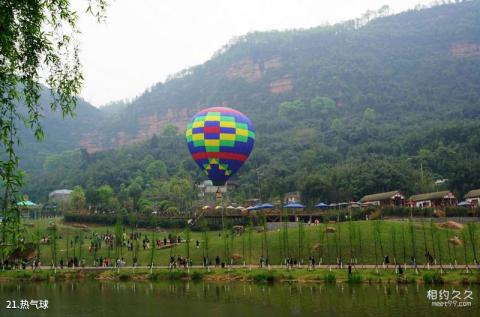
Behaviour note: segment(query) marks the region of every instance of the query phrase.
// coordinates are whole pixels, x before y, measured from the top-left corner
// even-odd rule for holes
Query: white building
[[[70,195],[73,191],[74,190],[64,189],[58,189],[60,190],[55,190],[49,193],[49,201],[60,203],[68,201],[70,197]]]

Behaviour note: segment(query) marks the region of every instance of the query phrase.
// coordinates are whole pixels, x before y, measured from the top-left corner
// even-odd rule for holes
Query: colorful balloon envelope
[[[254,146],[255,132],[253,125],[249,118],[239,111],[230,108],[222,107],[213,107],[202,110],[195,115],[187,126],[186,135],[189,150],[193,158],[197,164],[204,172],[213,183],[214,186],[223,186],[230,177],[235,174],[248,158]]]

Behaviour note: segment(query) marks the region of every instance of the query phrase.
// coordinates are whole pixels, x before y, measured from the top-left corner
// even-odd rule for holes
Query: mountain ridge
[[[381,191],[408,187],[411,192],[432,189],[422,182],[438,177],[451,179],[450,186],[459,193],[471,187],[480,185],[475,172],[480,145],[475,139],[480,111],[480,1],[469,1],[377,18],[360,27],[353,21],[301,31],[251,33],[238,39],[222,49],[206,63],[182,71],[165,82],[153,86],[114,115],[108,115],[91,125],[82,146],[91,153],[59,156],[49,161],[49,168],[39,172],[49,183],[43,191],[56,186],[98,186],[109,183],[117,192],[122,184],[130,184],[143,167],[137,164],[150,156],[165,163],[170,176],[200,181],[204,178],[192,165],[181,133],[172,134],[172,124],[181,132],[189,119],[201,108],[213,106],[230,106],[245,113],[254,122],[258,138],[251,158],[235,178],[240,184],[239,196],[251,196],[261,172],[264,176],[263,192],[275,195],[300,188],[309,197],[324,195],[332,201],[350,198]],[[58,175],[53,175],[53,162],[72,165],[67,169],[59,167]],[[418,167],[421,163],[427,176],[419,181]],[[45,194],[37,190],[37,198]],[[317,189],[310,193],[308,186]]]
[[[436,29],[431,25],[446,24],[455,19],[455,5],[446,5],[420,11],[410,11],[396,15],[376,19],[359,29],[345,29],[349,22],[332,26],[315,28],[304,31],[289,31],[294,39],[294,43],[281,39],[283,32],[268,32],[248,34],[204,64],[185,70],[165,83],[157,84],[128,105],[117,126],[130,126],[131,129],[122,129],[118,143],[99,142],[107,148],[125,145],[124,136],[136,140],[146,140],[154,134],[160,134],[168,123],[175,123],[181,130],[195,112],[205,106],[228,105],[247,111],[246,106],[238,101],[239,93],[224,85],[248,87],[245,89],[252,89],[251,85],[259,85],[264,91],[253,90],[259,95],[272,94],[282,95],[283,99],[292,99],[297,95],[305,95],[296,88],[303,83],[297,79],[305,74],[283,72],[284,65],[291,62],[279,48],[266,50],[261,45],[279,47],[269,42],[268,37],[280,36],[279,42],[287,41],[281,48],[291,51],[299,37],[322,37],[327,41],[317,42],[314,47],[329,51],[329,43],[346,41],[345,48],[358,52],[358,44],[373,35],[369,34],[370,29],[380,26],[382,31],[373,38],[385,37],[385,45],[381,47],[371,47],[364,45],[365,51],[385,50],[395,55],[402,55],[408,48],[397,45],[398,40],[408,40],[422,44],[427,40],[430,44],[432,39],[402,31],[402,36],[392,36],[392,29],[405,19],[418,18],[410,29],[426,27],[431,31]],[[477,57],[480,50],[479,29],[470,24],[460,32],[457,28],[456,33],[466,34],[461,38],[454,38],[455,43],[437,43],[438,54],[451,54],[458,58]],[[190,98],[171,92],[172,86],[178,86],[173,89],[194,94]],[[326,32],[331,29],[340,30],[347,38],[338,38],[338,33],[333,34]],[[242,55],[236,52],[242,44],[251,48]],[[150,116],[162,117],[166,112],[168,120],[154,119]],[[430,16],[427,20],[425,11],[439,11]],[[353,46],[347,43],[353,38],[361,36],[360,40],[354,41]],[[329,96],[339,99],[340,104],[345,102],[337,91],[337,96]],[[216,91],[227,90],[221,98]],[[461,5],[478,5],[478,3],[461,3]],[[136,122],[125,123],[134,117]],[[393,48],[389,45],[392,41],[396,44]],[[443,31],[443,36],[452,34]],[[395,76],[395,70],[392,70],[391,76]],[[392,82],[385,77],[384,82]],[[363,62],[360,56],[358,62]],[[467,35],[476,35],[472,38]],[[203,86],[208,81],[212,82]]]

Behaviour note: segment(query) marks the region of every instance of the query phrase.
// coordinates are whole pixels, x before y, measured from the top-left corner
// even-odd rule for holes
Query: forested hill
[[[89,147],[90,149],[95,150],[94,145],[87,143],[93,133],[94,133],[107,122],[110,116],[82,99],[78,98],[75,111],[75,115],[63,117],[60,110],[53,112],[50,110],[51,94],[45,87],[41,92],[40,103],[43,109],[41,121],[44,132],[45,138],[41,143],[36,140],[32,131],[24,128],[23,124],[19,123],[19,132],[22,142],[18,149],[21,167],[30,172],[40,172],[44,161],[49,155],[56,154],[69,150]],[[22,112],[27,110],[21,107]]]
[[[90,153],[75,151],[48,158],[42,173],[33,175],[25,192],[40,200],[50,189],[80,184],[91,189],[108,183],[117,193],[134,182],[141,187],[145,200],[166,199],[175,200],[165,184],[174,181],[178,182],[203,179],[189,157],[182,132],[187,121],[198,110],[206,106],[225,105],[241,110],[252,119],[257,131],[257,142],[251,159],[234,178],[241,185],[233,194],[242,197],[262,195],[267,200],[288,191],[301,190],[306,204],[318,200],[335,201],[357,199],[365,194],[400,188],[408,193],[435,190],[434,179],[449,179],[446,185],[460,194],[473,187],[480,187],[480,122],[480,1],[469,1],[387,16],[382,11],[375,19],[370,16],[336,25],[295,31],[253,33],[236,39],[219,51],[210,61],[177,74],[164,83],[155,85],[140,97],[116,112],[115,119],[93,130],[83,142]],[[147,167],[153,162],[161,167],[161,173],[151,176],[155,169]],[[121,149],[92,153],[100,149],[117,148],[132,143],[138,143]],[[156,195],[144,193],[152,190],[152,182],[159,186]]]
[[[462,117],[478,113],[478,104],[474,104],[478,82],[478,59],[480,40],[479,6],[477,2],[448,5],[379,18],[357,29],[354,21],[327,27],[320,27],[302,31],[254,33],[237,39],[222,49],[216,56],[206,63],[179,73],[166,83],[156,85],[129,106],[111,131],[118,135],[110,135],[102,144],[106,147],[118,145],[156,133],[161,133],[167,123],[172,122],[183,128],[186,121],[198,110],[205,106],[225,104],[249,113],[261,128],[266,118],[276,115],[280,102],[300,99],[307,102],[317,96],[327,96],[335,101],[337,107],[352,115],[362,113],[368,106],[389,122],[436,119],[448,116]]]

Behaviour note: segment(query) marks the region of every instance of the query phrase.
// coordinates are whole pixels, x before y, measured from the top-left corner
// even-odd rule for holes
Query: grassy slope
[[[350,258],[350,231],[355,232],[351,235],[353,255],[357,255],[358,263],[375,264],[374,221],[360,221],[359,222],[334,224],[327,225],[337,229],[337,233],[323,234],[326,225],[310,226],[304,225],[305,233],[302,245],[299,247],[299,229],[293,228],[289,229],[288,236],[290,256],[296,258],[304,257],[305,263],[309,255],[314,255],[317,261],[322,254],[324,264],[335,264],[337,255],[341,255],[345,264]],[[392,232],[396,232],[396,257],[398,261],[403,263],[402,229],[405,233],[406,260],[409,264],[409,259],[412,254],[412,241],[410,233],[410,224],[406,222],[382,221],[379,226],[382,239],[382,247],[377,241],[378,263],[383,259],[381,249],[383,247],[383,254],[389,255],[392,264],[394,260],[393,240]],[[75,245],[75,255],[79,255],[81,249],[82,256],[86,261],[87,265],[93,265],[93,253],[89,253],[90,238],[93,232],[114,232],[114,227],[97,226],[82,230],[63,223],[59,218],[52,220],[57,223],[62,239],[57,240],[57,261],[62,258],[67,261],[67,249],[66,240],[67,234],[71,241],[75,235],[84,235],[84,246]],[[281,230],[267,232],[268,253],[271,264],[280,264],[282,256],[281,251]],[[249,246],[249,234],[245,233],[241,236],[236,235],[233,239],[233,247],[231,236],[227,239],[229,248],[233,253],[245,258],[246,264],[250,263]],[[443,263],[449,263],[447,237],[457,236],[462,237],[460,230],[437,229],[440,243],[435,239],[435,251],[439,260],[439,244]],[[167,265],[170,255],[181,256],[187,256],[187,243],[182,244],[170,249],[154,250],[154,265]],[[203,254],[204,243],[202,233],[196,232],[191,232],[190,254],[194,265],[200,265]],[[209,246],[209,255],[212,260],[218,255],[223,258],[225,240],[220,237],[218,232],[208,232]],[[420,265],[425,262],[424,252],[424,236],[421,223],[413,223],[417,261]],[[251,237],[251,264],[257,264],[262,253],[262,245],[263,233],[259,233],[253,230]],[[32,240],[38,228],[41,235],[47,235],[47,225],[50,220],[39,220],[34,227],[28,227],[28,240]],[[450,245],[450,257],[460,263],[464,263],[464,245],[456,246]],[[151,250],[144,251],[140,240],[139,247],[139,265],[146,265],[150,263]],[[51,263],[51,245],[41,245],[41,262],[46,265]],[[433,255],[432,241],[430,230],[430,223],[425,223],[425,231],[428,251]],[[124,247],[122,252],[127,264],[131,266],[133,254]],[[471,245],[467,240],[467,261],[473,264],[473,253]],[[108,249],[103,245],[97,256],[108,256]],[[167,236],[168,232],[155,232],[156,239],[162,239]],[[142,236],[147,235],[152,241],[153,231],[147,230],[141,230]],[[170,231],[173,233],[185,238],[185,231]],[[116,258],[115,248],[110,253],[110,258]],[[195,240],[201,241],[200,248],[195,247]],[[70,246],[68,256],[73,256],[73,250]],[[241,264],[244,260],[237,260],[235,264]],[[339,238],[338,249],[336,241],[338,234]],[[477,237],[476,245],[478,249],[479,238]],[[126,228],[127,233],[131,232],[131,228]],[[323,244],[319,243],[323,236]]]

